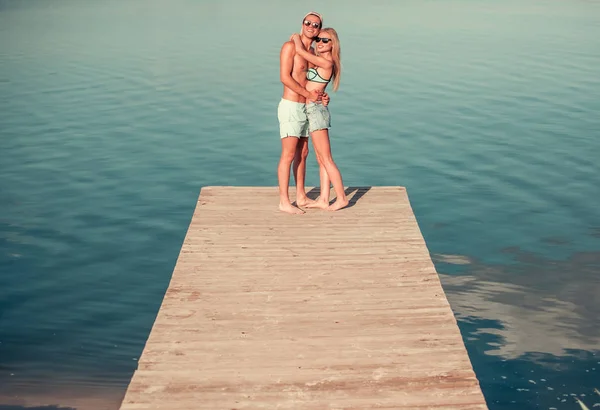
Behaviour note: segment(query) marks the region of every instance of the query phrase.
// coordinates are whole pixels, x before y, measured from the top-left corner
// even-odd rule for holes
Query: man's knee
[[[297,147],[297,149],[295,153],[294,160],[297,162],[305,162],[308,156],[309,152],[308,148],[309,147],[306,146],[302,147]]]
[[[291,152],[282,152],[281,157],[281,161],[290,163],[294,160],[295,156],[296,156],[294,151],[289,151]]]
[[[303,143],[300,150],[300,156],[302,161],[306,160],[309,154],[309,148],[308,143]]]
[[[291,163],[295,158],[297,155],[297,147],[291,146],[286,146],[288,147],[284,147],[281,153],[281,161],[283,162],[287,162]],[[292,138],[294,137],[289,137]]]
[[[309,154],[309,150],[308,145],[305,145],[305,147],[303,147],[301,155],[303,160],[306,160]]]

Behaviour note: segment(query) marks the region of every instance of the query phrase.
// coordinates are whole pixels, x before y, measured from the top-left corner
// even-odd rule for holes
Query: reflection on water
[[[498,265],[485,264],[471,257],[439,254],[433,256],[449,301],[456,316],[476,371],[485,390],[487,400],[493,402],[492,408],[511,408],[517,403],[530,406],[574,405],[573,397],[579,397],[589,404],[600,406],[600,397],[594,397],[593,391],[600,383],[600,300],[597,296],[600,292],[600,252],[579,252],[564,260],[546,258],[532,252],[526,252],[517,248],[508,248],[503,252],[511,256],[513,263]],[[443,274],[444,267],[458,264],[462,268],[459,274]],[[558,246],[567,242],[559,238],[544,238],[544,242]],[[516,395],[521,397],[517,400],[511,399]]]
[[[502,324],[497,328],[481,328],[479,332],[497,334],[503,343],[488,346],[486,354],[499,355],[506,358],[515,358],[530,352],[536,352],[560,355],[567,349],[584,349],[592,350],[600,348],[600,300],[597,296],[600,292],[600,252],[578,252],[563,260],[548,259],[537,254],[514,248],[503,251],[513,257],[515,264],[497,265],[483,264],[475,259],[462,256],[436,255],[434,259],[439,272],[443,273],[443,264],[457,262],[466,266],[461,275],[442,275],[442,282],[456,317],[484,317]]]
[[[0,343],[0,406],[115,409],[123,396],[167,286],[200,188],[207,185],[274,185],[280,145],[275,110],[281,94],[278,72],[278,49],[308,9],[319,9],[343,40],[344,73],[340,92],[332,96],[332,143],[336,159],[349,186],[405,185],[460,325],[490,409],[574,408],[573,393],[582,398],[598,382],[600,206],[599,164],[600,90],[598,39],[600,35],[600,2],[516,1],[373,2],[361,5],[360,13],[341,0],[322,2],[153,2],[142,7],[134,2],[0,1]],[[306,183],[317,185],[316,161],[311,155]]]
[[[578,397],[590,406],[599,406],[600,398],[593,393],[598,384],[600,364],[599,352],[573,349],[565,349],[561,355],[531,352],[509,360],[496,355],[489,355],[484,351],[490,346],[502,345],[503,339],[492,332],[480,331],[480,329],[496,329],[503,326],[502,322],[474,317],[467,317],[459,320],[459,325],[463,334],[473,365],[485,394],[490,409],[526,409],[531,408],[580,409],[573,398]]]

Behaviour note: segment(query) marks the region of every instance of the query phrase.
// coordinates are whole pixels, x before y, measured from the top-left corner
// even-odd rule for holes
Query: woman
[[[309,206],[335,211],[346,207],[349,202],[345,193],[341,174],[332,157],[328,130],[330,126],[330,114],[328,108],[319,102],[307,101],[306,108],[309,124],[309,130],[319,165],[320,179],[320,195],[319,200]],[[333,79],[333,88],[335,92],[339,87],[341,72],[340,47],[338,35],[333,28],[322,28],[315,40],[316,44],[315,53],[305,49],[297,33],[292,36],[298,54],[309,62],[306,87],[308,91],[316,90],[323,93],[329,83]],[[336,200],[333,204],[329,205],[330,182],[332,183],[336,194]]]

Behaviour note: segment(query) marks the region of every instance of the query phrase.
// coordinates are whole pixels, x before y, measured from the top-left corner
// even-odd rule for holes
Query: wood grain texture
[[[278,195],[276,187],[204,187],[201,193],[165,297],[120,409],[148,409],[488,409],[454,318],[403,187],[368,187],[349,190],[351,206],[338,212],[309,210],[303,215],[288,215],[277,211]]]

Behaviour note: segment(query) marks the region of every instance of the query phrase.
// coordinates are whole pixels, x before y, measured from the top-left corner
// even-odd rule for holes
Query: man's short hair
[[[303,22],[309,15],[313,15],[319,18],[320,20],[320,24],[322,28],[323,26],[323,19],[322,15],[316,12],[312,11],[308,13],[303,17]]]

